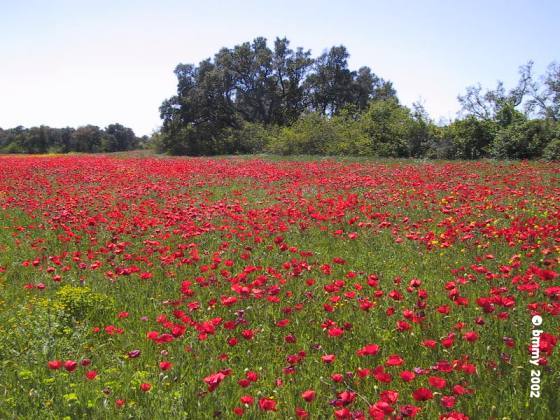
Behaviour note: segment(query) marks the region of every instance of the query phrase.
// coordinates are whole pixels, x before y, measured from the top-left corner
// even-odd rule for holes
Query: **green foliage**
[[[414,103],[412,113],[411,112],[412,120],[409,124],[410,124],[407,141],[408,145],[408,156],[416,158],[421,158],[427,155],[431,145],[439,134],[438,128],[434,125],[422,104],[418,103]]]
[[[102,131],[98,126],[88,125],[83,127],[79,127],[73,134],[72,138],[75,148],[76,152],[95,153],[102,151],[102,142],[104,142],[104,137]]]
[[[413,122],[409,110],[405,107],[399,105],[397,101],[393,99],[372,101],[369,107],[361,117],[361,123],[370,143],[370,150],[368,155],[383,157],[408,157],[410,154],[409,144],[408,142],[411,137],[412,127]]]
[[[157,142],[158,151],[167,153],[171,155],[185,155],[198,156],[212,154],[221,154],[220,145],[216,141],[215,136],[212,129],[205,130],[200,126],[196,127],[190,126],[186,126],[173,131],[162,132]]]
[[[328,148],[327,144],[336,142],[336,132],[332,123],[329,119],[319,113],[311,113],[303,115],[293,126],[282,128],[278,134],[273,140],[269,146],[268,151],[275,153],[284,155],[297,154],[311,154],[322,155],[327,154]]]
[[[337,155],[344,155],[367,156],[371,155],[370,143],[367,134],[364,130],[359,115],[352,114],[347,108],[338,115],[330,119],[336,134],[336,143],[329,146],[330,154]]]
[[[267,148],[267,152],[284,155],[298,154],[319,155],[368,155],[368,139],[358,122],[352,119],[350,115],[343,113],[341,115],[329,118],[317,112],[305,114],[292,126],[283,128],[273,135]]]
[[[162,103],[160,110],[163,126],[157,142],[158,150],[171,154],[204,155],[261,151],[267,141],[262,126],[274,132],[274,127],[288,127],[297,122],[302,115],[316,113],[325,116],[337,115],[350,106],[359,110],[366,109],[371,99],[397,98],[391,83],[378,77],[367,66],[353,72],[348,68],[347,59],[349,55],[344,46],[336,46],[313,61],[310,52],[301,48],[291,50],[287,39],[276,38],[273,48],[269,48],[265,38],[257,38],[253,41],[237,45],[230,49],[222,48],[213,58],[202,61],[197,66],[190,64],[179,64],[174,71],[178,79],[177,94]],[[299,144],[287,147],[296,150],[308,149],[316,153],[329,153],[323,145],[332,143],[330,138],[319,140],[318,135],[298,139]],[[271,148],[287,154],[285,145],[279,146],[286,139],[294,135],[289,130],[280,134],[280,138]],[[243,139],[247,137],[254,139],[247,144]],[[298,133],[305,128],[301,126],[295,129]],[[329,131],[326,125],[321,123],[322,128]]]
[[[527,117],[521,112],[516,109],[512,104],[508,102],[499,108],[495,116],[494,120],[497,125],[501,128],[509,127],[513,124],[521,124],[527,121]]]
[[[123,126],[123,125],[117,123],[115,124],[110,124],[105,130],[105,135],[103,139],[102,146],[102,150],[109,152],[132,150],[138,147],[139,139],[135,135],[132,129]]]
[[[314,64],[314,71],[310,73],[305,82],[306,92],[311,109],[325,115],[336,115],[348,106],[354,106],[359,110],[366,109],[370,100],[379,99],[396,98],[396,94],[390,82],[386,82],[374,74],[369,67],[362,67],[357,72],[349,70],[347,61],[349,54],[346,48],[342,45],[332,47],[329,51],[316,58]]]
[[[28,128],[18,127],[6,130],[0,129],[0,153],[23,153],[34,154],[80,152],[89,153],[124,151],[138,148],[139,140],[131,129],[118,124],[111,124],[105,130],[93,125],[89,125],[75,129],[71,128],[53,128],[46,126]]]
[[[55,299],[52,303],[52,305],[60,307],[64,315],[69,316],[75,320],[84,320],[93,317],[98,319],[110,313],[114,310],[114,299],[103,294],[94,292],[88,287],[81,287],[69,285],[65,285],[58,290],[55,295]]]
[[[229,129],[224,132],[225,153],[232,154],[250,154],[263,152],[279,130],[276,126],[265,127],[263,124],[257,123],[244,122],[240,129]]]
[[[560,161],[560,136],[556,135],[558,136],[553,139],[552,139],[546,147],[543,152],[543,157],[545,160],[552,161]]]
[[[409,156],[420,157],[424,155],[428,149],[430,140],[436,135],[436,128],[427,117],[415,114],[414,117],[408,108],[402,106],[394,99],[371,101],[367,110],[362,113],[351,107],[341,110],[338,115],[328,117],[318,112],[306,113],[291,126],[282,128],[277,135],[273,136],[267,150],[268,152],[286,155],[295,154],[330,155],[378,156],[387,157],[405,157]]]
[[[560,64],[555,62],[554,62],[549,65],[545,74],[541,77],[542,85],[539,84],[533,81],[531,88],[531,98],[527,104],[527,108],[531,111],[537,111],[540,116],[547,120],[551,120],[556,122],[560,121]]]
[[[554,135],[551,125],[541,120],[532,120],[530,121],[516,122],[500,130],[497,134],[491,148],[491,153],[493,157],[500,159],[529,159],[541,157],[546,146],[552,139]]]
[[[441,156],[447,158],[470,159],[476,159],[488,156],[488,148],[491,144],[493,140],[496,127],[492,121],[475,119],[477,118],[470,116],[462,120],[458,120],[450,124],[443,132],[443,136],[449,140],[449,156]]]
[[[43,298],[34,298],[29,300],[26,305],[20,305],[9,313],[7,312],[0,313],[0,332],[4,338],[0,342],[0,360],[8,360],[15,357],[24,357],[30,361],[35,361],[55,355],[62,349],[68,349],[77,348],[83,345],[84,337],[88,329],[84,318],[86,314],[93,315],[100,307],[104,314],[108,314],[105,311],[107,299],[100,300],[98,296],[92,299],[87,296],[92,292],[78,293],[78,298],[69,296],[74,293],[73,289],[80,289],[71,287],[55,299]],[[94,316],[99,317],[100,313]]]

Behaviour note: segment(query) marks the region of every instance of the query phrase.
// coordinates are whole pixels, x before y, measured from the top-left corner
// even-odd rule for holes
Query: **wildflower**
[[[316,394],[314,390],[305,390],[301,395],[301,396],[305,401],[310,402],[314,400]]]
[[[68,360],[64,362],[64,369],[68,371],[68,372],[72,372],[77,368],[78,364],[76,361],[72,360]]]

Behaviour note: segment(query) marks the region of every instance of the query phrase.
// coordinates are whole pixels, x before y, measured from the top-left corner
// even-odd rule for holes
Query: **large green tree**
[[[191,64],[179,64],[175,70],[178,81],[176,95],[164,101],[160,109],[163,126],[158,141],[161,150],[174,154],[189,154],[194,155],[241,152],[236,147],[240,142],[227,140],[232,138],[232,130],[240,130],[248,124],[260,124],[266,127],[291,125],[305,112],[310,111],[329,116],[335,115],[347,107],[363,110],[373,98],[396,98],[396,94],[391,84],[378,77],[367,66],[351,72],[347,62],[349,54],[344,46],[333,47],[315,60],[311,58],[311,53],[301,48],[291,49],[287,38],[277,38],[271,49],[264,38],[260,37],[230,48],[223,48],[213,57],[200,62],[198,66]]]
[[[160,110],[163,121],[163,134],[168,137],[165,141],[173,152],[195,154],[207,153],[209,148],[202,142],[215,143],[226,129],[240,129],[244,122],[282,125],[295,121],[305,107],[303,81],[312,62],[309,52],[299,48],[295,51],[289,48],[289,42],[285,39],[276,39],[273,51],[268,47],[265,38],[257,38],[252,43],[246,42],[231,49],[223,48],[211,59],[204,60],[197,66],[190,64],[179,64],[175,71],[178,81],[177,94],[163,103]]]
[[[132,150],[138,147],[138,140],[131,128],[128,128],[118,123],[108,125],[105,129],[105,134],[104,138],[103,151],[110,152]]]
[[[319,56],[315,61],[314,70],[306,80],[306,85],[309,91],[309,103],[312,109],[326,115],[334,115],[350,105],[360,110],[366,109],[370,100],[379,99],[396,98],[396,93],[390,82],[386,82],[373,73],[369,67],[362,67],[357,71],[351,71],[348,67],[349,52],[343,45],[333,47],[328,51]]]
[[[407,157],[411,156],[411,150],[409,142],[411,137],[413,126],[413,120],[409,109],[400,105],[397,100],[393,98],[382,100],[378,100],[370,102],[369,106],[361,118],[361,123],[366,134],[370,141],[370,152],[369,154],[382,157]]]

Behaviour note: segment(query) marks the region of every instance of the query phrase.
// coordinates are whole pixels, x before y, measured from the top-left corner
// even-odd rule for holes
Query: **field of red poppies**
[[[158,158],[91,156],[0,157],[0,417],[5,418],[277,418],[438,418],[442,419],[515,418],[553,419],[558,415],[560,308],[560,168],[553,164],[536,163],[372,161]]]

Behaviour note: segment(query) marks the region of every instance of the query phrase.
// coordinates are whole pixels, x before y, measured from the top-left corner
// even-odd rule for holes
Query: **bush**
[[[268,144],[266,151],[276,154],[288,155],[297,154],[320,155],[365,155],[370,154],[368,139],[360,124],[350,112],[343,111],[338,115],[330,118],[318,113],[308,113],[299,118],[292,126],[268,131]]]
[[[369,141],[369,148],[368,155],[383,157],[406,157],[410,156],[409,142],[412,132],[412,128],[414,123],[408,108],[402,106],[394,99],[373,101],[360,119],[363,130]]]
[[[445,160],[456,159],[457,155],[457,149],[455,144],[450,137],[445,135],[447,131],[446,129],[443,129],[439,136],[434,137],[429,142],[425,157],[432,159],[443,159]]]
[[[334,155],[344,155],[365,156],[372,155],[371,151],[369,138],[364,130],[359,117],[348,111],[343,111],[340,115],[336,116],[331,119],[331,123],[335,132],[336,142],[328,145],[328,153]]]
[[[333,144],[338,141],[335,128],[331,121],[326,117],[318,113],[308,113],[299,118],[292,126],[282,128],[272,140],[267,150],[272,153],[284,155],[298,154],[325,155]]]
[[[533,120],[520,123],[515,123],[500,130],[497,134],[491,148],[491,153],[493,157],[500,159],[529,159],[541,157],[546,146],[553,138],[554,134],[551,124],[545,121],[539,120]]]
[[[55,295],[55,299],[51,305],[60,309],[64,317],[69,317],[74,320],[80,321],[85,320],[93,316],[98,319],[102,319],[106,316],[110,316],[114,310],[114,300],[103,294],[93,292],[90,288],[65,285],[58,290]]]
[[[240,129],[229,129],[224,131],[223,138],[224,146],[227,154],[245,154],[262,153],[270,142],[271,139],[278,130],[276,127],[271,127],[267,128],[263,125],[258,123],[251,123],[245,122]]]
[[[447,156],[442,156],[445,158],[467,159],[468,160],[486,157],[489,153],[488,149],[492,143],[496,129],[495,123],[484,120],[479,120],[471,116],[461,120],[455,121],[445,128],[443,135],[452,144],[447,144],[446,152]]]
[[[543,157],[545,160],[552,161],[560,161],[560,137],[557,137],[550,141],[546,147],[543,152]]]

